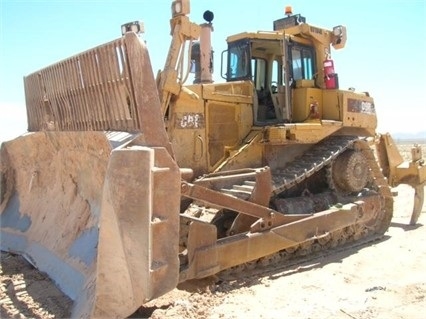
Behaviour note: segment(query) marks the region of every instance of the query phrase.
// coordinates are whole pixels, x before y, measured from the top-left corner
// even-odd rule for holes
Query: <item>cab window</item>
[[[230,43],[228,47],[228,58],[227,77],[227,81],[246,80],[251,80],[251,68],[250,47],[249,42],[245,40],[237,42]]]
[[[255,86],[256,90],[261,91],[259,90],[263,90],[266,86],[266,69],[267,65],[266,60],[257,58],[253,58],[251,67],[253,73],[252,80]]]
[[[314,67],[314,58],[313,48],[299,45],[294,45],[296,46],[291,47],[292,71],[292,75],[293,81],[302,80],[313,80],[315,72]]]

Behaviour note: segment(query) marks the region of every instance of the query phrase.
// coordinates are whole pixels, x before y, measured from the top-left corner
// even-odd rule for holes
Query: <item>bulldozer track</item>
[[[346,150],[358,140],[358,137],[352,136],[332,136],[325,139],[306,152],[300,157],[290,163],[285,168],[276,169],[272,171],[272,197],[299,184],[314,174],[332,163],[335,158],[336,158]],[[254,181],[245,181],[241,184],[232,186],[232,189],[222,189],[221,191],[229,195],[244,199],[248,199],[255,186]]]
[[[299,184],[317,172],[327,167],[341,154],[349,148],[355,149],[362,152],[370,169],[372,189],[380,195],[384,202],[383,207],[375,218],[363,224],[357,224],[329,233],[325,236],[300,243],[292,247],[247,263],[242,264],[222,271],[218,274],[219,278],[226,279],[244,277],[247,273],[254,274],[260,274],[270,267],[290,267],[315,260],[321,257],[337,253],[349,249],[361,246],[376,240],[380,239],[389,226],[392,216],[392,207],[393,201],[389,186],[386,179],[383,175],[368,140],[354,136],[332,136],[319,143],[306,152],[302,156],[283,168],[272,171],[272,197]],[[254,181],[245,181],[239,185],[233,185],[232,189],[223,189],[222,192],[246,200],[250,197],[250,193],[255,187]]]
[[[273,194],[278,194],[285,190],[289,189],[312,175],[319,170],[332,163],[333,160],[342,153],[352,144],[357,140],[357,137],[351,136],[332,136],[327,138],[314,147],[303,154],[303,156],[292,162],[283,169],[275,170],[272,175],[273,187]]]
[[[361,239],[354,241],[350,241],[350,238],[340,238],[343,244],[338,244],[339,237],[331,240],[338,245],[331,248],[331,245],[318,249],[318,241],[311,245],[311,248],[317,247],[309,251],[309,247],[304,244],[304,248],[296,247],[288,250],[284,250],[274,254],[243,264],[221,271],[217,276],[219,280],[226,281],[237,280],[252,277],[261,276],[271,272],[284,271],[292,271],[294,267],[298,266],[294,271],[298,271],[310,267],[313,263],[320,264],[322,259],[344,252],[350,249],[362,248],[376,241],[380,241],[384,235],[375,235],[371,234]]]

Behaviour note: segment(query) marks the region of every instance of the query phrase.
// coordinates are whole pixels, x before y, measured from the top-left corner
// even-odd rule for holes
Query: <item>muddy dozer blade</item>
[[[180,175],[178,167],[164,148],[150,148],[136,145],[132,141],[138,136],[127,133],[79,132],[38,132],[19,137],[11,141],[3,143],[1,148],[0,187],[1,249],[23,255],[39,270],[48,274],[66,294],[74,300],[73,317],[97,317],[122,318],[130,315],[145,302],[169,291],[177,285],[179,268],[178,253],[179,208],[180,198]]]

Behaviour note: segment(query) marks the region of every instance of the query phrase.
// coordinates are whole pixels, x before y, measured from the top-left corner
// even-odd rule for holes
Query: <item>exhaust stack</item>
[[[213,83],[212,75],[213,71],[213,52],[211,44],[211,33],[213,29],[212,21],[214,17],[214,13],[208,10],[204,12],[203,17],[207,22],[200,25],[201,29],[200,36],[200,41],[194,44],[192,48],[192,60],[194,61],[195,73],[195,78],[193,82],[194,84],[205,83]]]

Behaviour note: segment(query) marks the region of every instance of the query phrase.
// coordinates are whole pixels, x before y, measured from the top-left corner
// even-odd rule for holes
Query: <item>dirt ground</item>
[[[266,268],[260,273],[248,273],[238,280],[212,279],[192,285],[188,285],[183,289],[176,289],[164,296],[147,304],[131,317],[156,318],[288,318],[331,318],[362,319],[385,318],[389,319],[404,318],[425,318],[426,300],[426,202],[417,226],[407,226],[411,213],[413,193],[410,187],[399,185],[391,227],[381,240],[345,250],[323,255],[306,263],[291,267]],[[23,258],[2,252],[1,259],[0,318],[65,318],[69,315],[72,302],[58,291],[45,276],[29,265]]]

